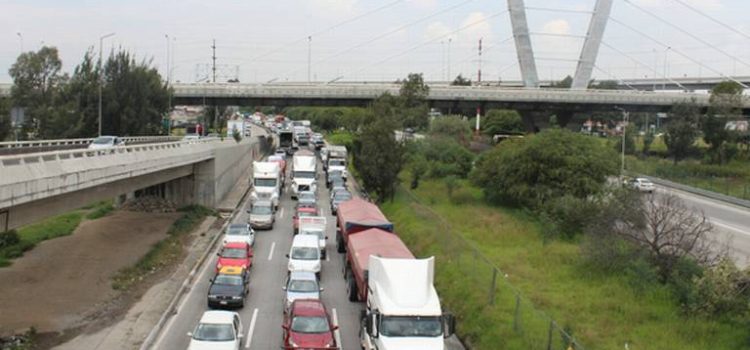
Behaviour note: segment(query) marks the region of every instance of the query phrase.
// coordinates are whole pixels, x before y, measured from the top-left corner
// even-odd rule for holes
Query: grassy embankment
[[[476,349],[547,349],[548,334],[552,334],[552,348],[563,349],[568,346],[558,330],[550,333],[550,321],[533,308],[549,313],[559,327],[568,331],[585,347],[591,349],[624,349],[626,342],[631,349],[740,349],[746,344],[747,330],[719,322],[692,318],[682,315],[668,288],[655,282],[641,282],[635,285],[633,276],[603,275],[586,266],[576,242],[553,241],[544,244],[539,223],[521,211],[487,205],[479,190],[467,184],[455,190],[450,200],[443,182],[423,181],[418,189],[412,192],[400,187],[394,202],[385,203],[382,207],[385,213],[395,224],[399,234],[418,257],[436,255],[436,283],[444,305],[459,316],[458,333]],[[499,277],[493,306],[488,305],[492,272],[491,263],[508,275]],[[463,237],[479,249],[489,262],[475,256],[458,236]],[[526,297],[517,300],[513,291],[516,287]]]
[[[0,267],[10,266],[12,259],[21,257],[25,252],[30,250],[43,241],[72,234],[84,218],[91,220],[103,217],[113,210],[111,201],[102,201],[71,212],[49,218],[33,224],[22,227],[16,230],[18,241],[10,244],[0,244]],[[0,235],[7,235],[7,233],[3,233]]]
[[[201,224],[206,217],[217,214],[213,210],[202,206],[192,205],[179,209],[182,214],[172,225],[167,233],[168,237],[158,242],[133,266],[121,269],[112,279],[112,287],[116,290],[126,290],[149,274],[153,273],[164,267],[169,265],[181,257],[183,252],[183,244],[187,235]]]

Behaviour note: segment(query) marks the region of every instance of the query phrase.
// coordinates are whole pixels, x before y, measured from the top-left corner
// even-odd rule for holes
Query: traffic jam
[[[255,239],[269,232],[275,236],[267,261],[271,261],[274,248],[283,239],[292,243],[282,257],[287,260],[284,282],[280,289],[281,337],[278,349],[444,349],[444,339],[454,334],[455,322],[451,314],[443,312],[434,284],[435,257],[416,258],[398,236],[396,229],[376,205],[356,195],[352,188],[347,168],[349,158],[346,147],[326,144],[322,135],[312,132],[307,121],[287,121],[282,118],[271,125],[263,125],[278,135],[278,148],[263,161],[254,162],[248,204],[243,210],[247,219],[226,225],[211,273],[206,299],[207,307],[190,333],[188,349],[220,349],[265,348],[253,346],[250,338],[257,324],[271,318],[257,317],[258,309],[254,310],[251,321],[241,311],[257,288],[279,288],[275,286],[254,286]],[[323,301],[323,270],[332,259],[339,259],[344,267],[334,275],[340,275],[344,299],[357,304],[358,313],[346,326],[357,333],[357,344],[341,345],[341,331],[336,312]],[[281,199],[291,197],[293,207]],[[291,215],[283,215],[286,208],[292,209]],[[292,230],[278,230],[289,226]]]

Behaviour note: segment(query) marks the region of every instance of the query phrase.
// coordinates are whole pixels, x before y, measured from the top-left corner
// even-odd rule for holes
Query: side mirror
[[[247,212],[245,213],[250,214],[251,212],[251,210],[249,209],[245,211]]]
[[[289,258],[289,254],[285,254],[286,258]]]
[[[443,328],[444,338],[447,338],[451,336],[455,333],[455,316],[449,313],[445,313],[442,318],[443,320]]]
[[[298,219],[297,215],[294,215],[293,218],[293,220],[297,220]]]
[[[324,287],[320,287],[319,290],[319,292],[322,292],[326,289]]]
[[[379,334],[378,327],[380,315],[378,311],[376,311],[367,315],[366,327],[368,332],[372,338],[378,338]]]
[[[328,236],[326,236],[323,238],[327,240],[328,238]]]
[[[282,290],[285,291],[287,290],[287,286],[282,286]]]
[[[239,333],[238,336],[238,338],[242,338],[245,336],[241,333]]]
[[[336,325],[332,327],[331,326],[331,331],[335,331],[339,329],[339,327],[340,326]]]
[[[213,278],[209,278],[209,282],[212,283],[213,283],[214,279]]]
[[[187,332],[187,336],[190,337],[194,336],[193,335],[193,333],[191,332]]]
[[[219,252],[216,253],[217,256],[221,256],[221,253]]]
[[[282,327],[283,329],[288,331],[290,327],[287,325],[286,324],[282,324]]]

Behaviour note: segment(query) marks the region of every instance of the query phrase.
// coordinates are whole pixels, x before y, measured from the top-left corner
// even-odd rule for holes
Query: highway
[[[692,207],[703,212],[713,225],[716,237],[720,242],[728,244],[729,252],[734,261],[742,268],[750,266],[750,209],[741,207],[682,191],[666,187],[658,186],[657,190],[662,193],[672,193],[680,197],[688,207]]]
[[[250,291],[243,309],[239,310],[243,325],[243,344],[245,349],[279,349],[282,344],[282,287],[285,281],[288,260],[285,256],[289,251],[292,239],[292,217],[296,202],[290,198],[289,176],[280,207],[276,214],[276,222],[273,229],[267,231],[257,230],[254,251],[253,265],[250,272]],[[342,254],[337,253],[335,247],[335,217],[331,215],[327,189],[324,186],[318,190],[318,204],[323,214],[328,220],[328,243],[327,247],[328,259],[323,262],[321,277],[321,286],[325,288],[322,299],[340,329],[337,334],[341,342],[340,349],[358,348],[359,315],[363,304],[348,302],[342,273],[343,269]],[[157,338],[153,349],[186,349],[190,339],[186,334],[192,332],[203,312],[207,310],[207,292],[216,262],[215,252],[200,269],[194,284],[178,305],[177,313],[171,317]],[[244,208],[231,220],[235,222],[246,222],[248,215],[245,210],[249,203],[249,199],[242,204]],[[318,182],[324,181],[324,173],[319,172]]]

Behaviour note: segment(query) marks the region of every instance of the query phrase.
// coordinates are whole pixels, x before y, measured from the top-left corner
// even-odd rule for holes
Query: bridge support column
[[[164,198],[170,201],[178,208],[192,204],[194,199],[193,193],[194,187],[194,176],[189,176],[176,179],[168,182],[164,184]]]
[[[136,197],[135,192],[130,192],[116,196],[114,200],[114,204],[113,204],[115,208],[120,208],[127,201]]]
[[[538,88],[539,84],[537,71],[526,17],[524,0],[507,0],[508,7],[516,49],[524,87],[529,88]]]
[[[208,160],[194,165],[193,176],[193,203],[213,208],[216,204],[216,185],[215,162],[214,160]]]
[[[597,0],[586,37],[582,49],[580,57],[572,84],[570,89],[587,89],[595,63],[598,52],[603,36],[612,6],[612,0]]]

